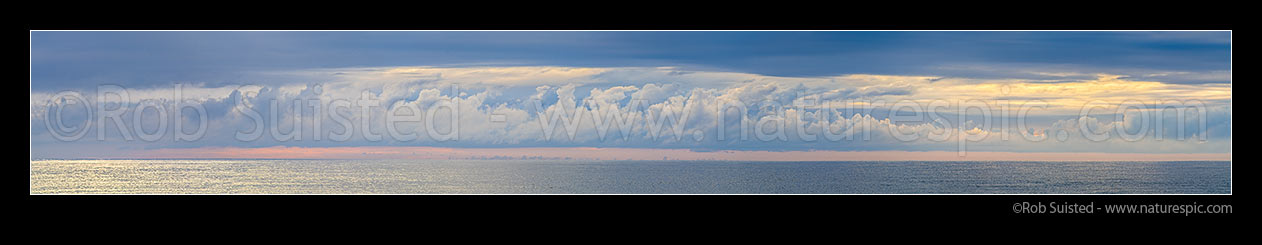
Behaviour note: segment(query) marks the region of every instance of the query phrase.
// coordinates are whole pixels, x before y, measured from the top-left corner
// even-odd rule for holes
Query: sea
[[[32,160],[30,167],[30,193],[35,194],[1231,194],[1231,163],[1227,161],[1173,161],[1063,162],[1041,161],[1022,162],[1006,161],[852,161],[816,162],[521,160]]]

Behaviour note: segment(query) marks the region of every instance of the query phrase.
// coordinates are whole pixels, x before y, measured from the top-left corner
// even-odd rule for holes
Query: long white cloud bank
[[[1173,84],[1134,80],[1121,76],[1097,74],[1094,79],[973,79],[927,76],[848,75],[829,77],[777,77],[743,73],[683,70],[667,67],[596,68],[562,67],[369,67],[254,73],[257,84],[210,86],[195,82],[156,88],[126,88],[110,86],[58,93],[31,93],[31,137],[33,154],[64,155],[45,146],[58,143],[60,149],[106,150],[204,147],[337,146],[542,147],[571,147],[575,146],[690,149],[700,151],[735,150],[860,150],[1178,153],[1222,153],[1230,151],[1231,84]]]

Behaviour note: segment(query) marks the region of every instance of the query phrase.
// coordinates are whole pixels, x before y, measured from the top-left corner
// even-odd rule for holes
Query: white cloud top
[[[1044,72],[1050,79],[971,79],[937,76],[893,76],[860,74],[824,77],[782,77],[733,72],[685,70],[671,67],[584,68],[576,67],[521,66],[515,67],[381,67],[301,70],[258,73],[258,80],[282,77],[287,83],[259,82],[264,85],[221,86],[187,83],[172,88],[125,88],[126,104],[114,95],[99,99],[97,90],[73,91],[91,104],[92,114],[55,93],[31,93],[32,145],[59,144],[80,146],[85,152],[114,150],[207,147],[335,146],[570,147],[680,148],[701,151],[732,150],[950,150],[1008,151],[1025,152],[1221,153],[1230,151],[1231,84],[1174,84],[1099,73],[1082,80],[1080,73]],[[148,141],[143,136],[161,129],[160,109],[173,124],[184,123],[182,132],[169,125],[158,140]],[[66,143],[55,138],[76,125],[88,125],[83,137]],[[205,134],[194,140],[177,140],[178,135],[194,132],[205,118]],[[35,146],[32,154],[50,156],[75,155]],[[119,107],[119,128],[113,118],[99,119]],[[241,134],[252,134],[262,129],[260,137],[242,140]],[[202,107],[206,116],[202,118],[195,107]],[[256,111],[261,117],[253,117],[245,111]],[[377,105],[364,108],[371,98]]]

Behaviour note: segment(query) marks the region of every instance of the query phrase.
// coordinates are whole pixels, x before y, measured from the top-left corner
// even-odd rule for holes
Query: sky
[[[972,159],[1065,159],[1090,153],[1098,159],[1136,158],[1231,158],[1231,32],[916,32],[826,31],[538,32],[283,32],[37,32],[31,32],[31,155],[37,158],[122,158],[310,156],[314,158],[359,158],[387,148],[401,158],[414,158],[412,153],[458,152],[431,158],[506,156],[666,158],[691,159],[914,159],[972,155]],[[66,103],[68,91],[91,105]],[[1191,104],[1198,109],[1183,115],[1176,113]],[[745,109],[718,110],[737,103]],[[844,105],[870,107],[840,111]],[[182,140],[180,133],[203,132]],[[615,115],[612,122],[592,115]],[[297,136],[285,135],[298,124]],[[378,107],[360,108],[360,100]]]

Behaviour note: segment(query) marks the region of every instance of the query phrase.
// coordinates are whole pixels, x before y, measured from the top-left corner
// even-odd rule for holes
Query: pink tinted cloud
[[[1162,154],[1140,153],[1082,153],[1060,152],[969,152],[962,158],[957,152],[939,151],[918,152],[906,151],[730,151],[697,152],[683,149],[610,148],[580,147],[500,148],[462,148],[428,147],[373,146],[365,147],[277,147],[258,148],[214,147],[144,150],[128,154],[128,158],[218,158],[301,159],[460,159],[497,157],[511,159],[534,158],[559,158],[617,160],[727,160],[750,161],[1160,161],[1231,160],[1231,153],[1180,153]]]

